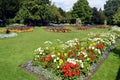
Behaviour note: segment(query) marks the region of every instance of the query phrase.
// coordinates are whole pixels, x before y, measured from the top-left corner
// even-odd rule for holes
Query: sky
[[[63,10],[68,11],[73,8],[71,7],[73,6],[76,1],[77,3],[77,0],[51,0],[57,7],[61,7]],[[91,7],[95,7],[99,9],[101,8],[103,11],[104,7],[104,3],[105,4],[107,0],[88,0],[89,4]]]

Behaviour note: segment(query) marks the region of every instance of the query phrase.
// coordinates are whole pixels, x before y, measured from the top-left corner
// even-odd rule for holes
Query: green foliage
[[[114,24],[116,24],[120,25],[120,6],[117,11],[113,16],[113,20]]]
[[[51,13],[49,13],[50,17],[50,20],[53,22],[59,23],[58,22],[61,18],[62,17],[60,13],[58,8],[53,4],[50,6],[49,12]]]
[[[89,22],[91,19],[92,15],[90,14],[92,14],[92,10],[89,5],[87,0],[79,0],[74,4],[73,8],[72,13],[73,18],[79,18],[84,22]]]
[[[9,18],[13,18],[16,14],[16,13],[19,9],[20,3],[21,0],[0,0],[0,18],[4,20],[5,20]]]
[[[99,12],[95,6],[93,9],[92,20],[92,22],[96,24],[104,24],[104,22],[106,19],[106,17],[103,11],[101,10],[103,9],[99,9]]]
[[[100,15],[96,7],[93,8],[92,18],[92,22],[96,24],[100,24]]]
[[[100,19],[100,24],[104,24],[104,22],[107,18],[104,13],[102,9],[99,9]]]
[[[108,18],[108,22],[111,24],[114,24],[112,22],[114,21],[112,19],[114,18],[112,18],[114,14],[115,14],[117,10],[120,6],[120,0],[108,0],[104,6],[104,10],[105,14]]]
[[[44,20],[48,19],[49,15],[49,4],[45,1],[47,0],[41,0],[43,1],[39,0],[33,0],[27,1],[27,0],[23,2],[21,7],[14,19],[16,20],[20,20],[22,23],[25,19],[30,20],[28,19],[33,20]]]

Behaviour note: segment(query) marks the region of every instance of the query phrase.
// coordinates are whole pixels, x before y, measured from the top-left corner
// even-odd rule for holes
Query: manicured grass
[[[54,41],[55,39],[59,39],[65,42],[66,41],[71,39],[78,38],[82,39],[86,38],[88,33],[93,32],[105,32],[108,30],[106,29],[94,29],[86,31],[75,31],[67,33],[58,33],[46,31],[41,28],[36,27],[33,32],[18,33],[18,36],[16,37],[10,38],[0,39],[0,80],[38,80],[38,79],[29,73],[25,71],[20,68],[19,69],[19,65],[29,61],[33,59],[33,53],[35,49],[39,47],[44,45],[43,42],[47,40]],[[100,69],[95,75],[93,78],[93,80],[110,80],[108,78],[110,74],[109,74],[111,71],[111,76],[112,74],[114,78],[113,79],[116,77],[119,64],[119,56],[116,54],[114,54],[118,52],[113,52],[108,58],[105,62],[101,67]],[[105,69],[109,71],[110,70],[110,72],[104,72],[105,70]],[[101,71],[100,70],[102,70],[102,66],[103,68],[103,72]],[[105,75],[105,78],[103,78],[103,75]],[[100,79],[98,77],[102,78],[102,79]],[[98,75],[102,74],[101,76]],[[120,51],[120,48],[119,49]]]
[[[102,66],[101,64],[101,66],[94,76],[93,76],[91,80],[120,80],[120,69],[119,71],[120,67],[120,41],[117,46],[118,47],[114,49],[103,64]]]

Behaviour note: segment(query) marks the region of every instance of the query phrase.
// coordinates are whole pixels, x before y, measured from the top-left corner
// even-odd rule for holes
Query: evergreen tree
[[[100,15],[96,7],[93,8],[92,18],[92,22],[96,24],[100,24]]]

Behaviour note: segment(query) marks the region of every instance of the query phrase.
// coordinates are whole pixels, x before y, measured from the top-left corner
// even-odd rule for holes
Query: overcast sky
[[[78,0],[50,0],[54,3],[56,3],[54,4],[58,7],[61,7],[63,10],[68,11],[72,8],[73,4]],[[104,4],[105,4],[107,0],[88,0],[90,6],[93,7],[97,7],[99,9],[100,8],[104,9]]]

